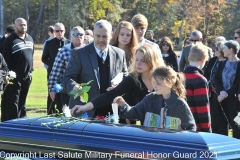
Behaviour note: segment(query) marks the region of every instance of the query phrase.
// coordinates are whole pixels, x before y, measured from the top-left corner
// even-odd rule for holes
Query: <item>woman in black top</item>
[[[152,81],[152,77],[151,75],[156,68],[160,66],[164,66],[165,64],[162,58],[160,58],[159,53],[160,55],[159,50],[155,47],[149,44],[145,43],[145,44],[141,46],[137,49],[136,54],[134,57],[134,60],[131,67],[131,72],[128,77],[122,80],[122,82],[113,89],[112,90],[98,96],[93,100],[85,105],[81,106],[82,105],[77,105],[73,108],[71,110],[72,115],[75,115],[81,113],[79,112],[83,112],[101,107],[107,104],[112,103],[115,97],[125,95],[123,94],[131,95],[133,100],[130,105],[135,105],[139,102],[148,94],[153,91]]]
[[[171,66],[176,72],[178,72],[178,68],[177,57],[174,51],[173,50],[173,46],[171,40],[167,37],[163,37],[161,40],[160,44],[160,48],[162,53],[162,56],[166,64],[167,65]]]
[[[221,102],[221,105],[227,118],[227,120],[230,124],[232,128],[233,132],[233,137],[236,138],[240,139],[240,130],[233,120],[237,115],[240,110],[238,98],[237,96],[239,92],[238,89],[239,89],[240,73],[240,62],[237,56],[237,54],[239,50],[239,46],[238,42],[231,40],[224,43],[224,49],[223,47],[224,56],[228,59],[223,62],[219,64],[216,74],[214,79],[216,88],[216,92],[218,96],[218,101]],[[220,124],[225,128],[225,129],[223,134],[228,135],[228,122]]]
[[[222,111],[219,105],[220,105],[217,99],[217,95],[213,92],[216,90],[214,80],[214,76],[216,73],[219,63],[220,63],[226,60],[224,57],[223,49],[224,47],[224,42],[218,42],[215,49],[215,54],[216,56],[210,59],[208,63],[207,67],[204,73],[204,75],[207,79],[209,83],[209,98],[210,106],[211,122],[212,132],[215,133],[221,134],[225,134],[226,127],[223,125],[222,124],[227,122]]]

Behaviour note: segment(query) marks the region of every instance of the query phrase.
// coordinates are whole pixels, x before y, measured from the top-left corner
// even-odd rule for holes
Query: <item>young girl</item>
[[[176,73],[171,67],[167,66],[163,66],[158,68],[154,71],[152,75],[153,79],[153,88],[155,92],[149,94],[139,103],[134,107],[130,107],[124,100],[121,96],[115,98],[114,101],[116,103],[121,107],[122,115],[123,118],[144,120],[146,112],[150,112],[155,114],[159,114],[163,117],[167,116],[179,118],[181,121],[181,128],[185,130],[191,130],[195,131],[196,129],[195,121],[188,105],[185,100],[185,94],[184,79],[184,75],[181,73]]]
[[[165,65],[163,59],[158,55],[160,54],[158,49],[150,44],[144,44],[137,49],[131,69],[131,73],[125,78],[113,89],[98,96],[90,102],[85,105],[81,106],[82,105],[76,105],[71,111],[73,116],[74,115],[81,113],[79,112],[84,112],[90,110],[99,108],[113,102],[114,98],[118,96],[127,95],[127,99],[128,104],[132,105],[136,105],[138,103],[148,94],[153,91],[152,78],[152,74],[154,70],[158,67]],[[107,115],[102,115],[105,116]]]
[[[124,50],[126,55],[126,60],[128,69],[132,61],[134,55],[136,51],[136,49],[138,45],[138,41],[137,36],[135,30],[133,26],[130,22],[124,21],[120,21],[118,25],[111,40],[110,44],[117,47],[122,49]]]

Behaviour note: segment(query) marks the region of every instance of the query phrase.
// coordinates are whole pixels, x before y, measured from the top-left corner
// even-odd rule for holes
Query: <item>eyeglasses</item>
[[[72,35],[75,37],[82,36],[85,34],[81,33],[73,33]]]
[[[240,37],[234,37],[235,40],[239,38],[240,38]]]
[[[56,33],[60,32],[64,32],[66,30],[55,30],[55,32],[58,32]]]
[[[170,46],[170,45],[166,43],[162,43],[162,46]]]

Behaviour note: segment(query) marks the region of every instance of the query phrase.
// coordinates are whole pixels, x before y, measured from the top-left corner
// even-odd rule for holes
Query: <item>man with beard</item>
[[[3,109],[2,116],[3,116],[2,121],[10,120],[12,119],[24,117],[26,116],[26,99],[32,79],[33,63],[34,43],[32,37],[26,33],[27,29],[27,23],[25,19],[21,18],[16,18],[14,25],[15,30],[5,41],[3,47],[3,55],[6,62],[10,71],[14,71],[17,75],[15,79],[13,80],[13,84],[7,86],[3,94],[2,99],[1,108]]]

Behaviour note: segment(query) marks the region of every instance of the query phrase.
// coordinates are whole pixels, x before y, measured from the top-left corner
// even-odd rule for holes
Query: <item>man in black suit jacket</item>
[[[72,54],[64,76],[62,81],[62,85],[65,91],[69,94],[72,89],[77,85],[71,81],[71,79],[79,83],[85,83],[91,80],[94,80],[90,84],[91,87],[88,93],[89,97],[89,101],[93,100],[97,96],[102,93],[107,92],[106,89],[111,86],[110,81],[114,78],[120,73],[123,73],[126,77],[127,73],[127,69],[125,55],[124,51],[116,47],[109,45],[111,37],[112,25],[108,21],[104,20],[100,20],[95,23],[93,34],[94,32],[94,42],[82,48],[72,50]],[[104,116],[108,115],[108,111],[112,113],[112,108],[110,103],[104,107],[97,109],[96,112],[93,110],[87,112],[90,117],[98,115]],[[79,97],[75,99],[71,96],[69,103],[69,107],[72,108],[75,106],[86,104],[81,102]]]
[[[202,33],[200,31],[196,30],[192,32],[190,38],[190,42],[191,40],[192,44],[185,47],[183,49],[180,61],[179,68],[180,66],[180,71],[182,71],[186,68],[185,67],[189,65],[188,57],[189,55],[190,50],[195,43],[198,42],[202,42],[203,38],[202,37]],[[213,53],[211,48],[207,47],[208,49],[208,56],[209,56],[207,61],[206,61],[205,65],[202,70],[204,71],[205,70],[209,59],[213,57]]]
[[[49,76],[51,72],[55,58],[58,52],[62,47],[68,43],[68,41],[64,36],[65,32],[65,28],[63,24],[61,23],[56,23],[54,26],[54,30],[56,37],[46,42],[45,46],[43,51],[42,60],[43,63],[48,65],[47,74],[47,81],[49,78]],[[53,102],[48,93],[47,106],[47,114],[50,114],[55,113],[55,103],[57,106],[57,108],[61,114],[62,110],[62,109],[60,97],[60,93],[55,95],[57,96],[56,97],[54,102]]]

